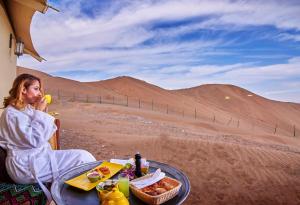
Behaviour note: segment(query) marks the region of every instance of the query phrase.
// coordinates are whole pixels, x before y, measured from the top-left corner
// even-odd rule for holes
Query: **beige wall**
[[[4,9],[3,7],[2,0],[0,0],[0,107],[2,107],[3,102],[3,98],[8,95],[8,92],[12,85],[13,80],[16,76],[16,55],[14,55],[15,45],[14,38],[13,40],[12,47],[10,50],[9,45],[10,33],[12,33],[12,29]],[[2,109],[0,109],[0,114],[2,111]]]

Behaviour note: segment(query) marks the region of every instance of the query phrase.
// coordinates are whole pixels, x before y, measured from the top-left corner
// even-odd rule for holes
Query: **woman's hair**
[[[41,80],[37,77],[30,74],[21,74],[14,80],[13,85],[9,92],[9,96],[4,98],[4,102],[3,103],[5,109],[8,105],[11,105],[17,109],[19,110],[24,108],[25,106],[24,101],[22,95],[22,90],[25,89],[23,88],[28,89],[30,85],[32,85],[34,81],[38,81],[40,85],[40,90],[41,88]]]

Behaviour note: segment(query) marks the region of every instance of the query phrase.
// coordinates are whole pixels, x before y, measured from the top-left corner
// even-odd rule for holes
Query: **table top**
[[[63,174],[56,180],[52,183],[51,190],[52,195],[55,202],[60,205],[80,205],[84,204],[93,205],[99,205],[99,201],[96,189],[87,192],[74,187],[68,185],[63,182],[68,180],[85,172],[101,164],[103,162],[101,161],[84,164],[73,168]],[[190,190],[190,183],[187,177],[184,173],[177,169],[169,165],[154,161],[146,160],[150,162],[150,172],[154,172],[156,169],[160,168],[168,176],[176,179],[182,182],[182,186],[177,196],[170,200],[164,203],[164,205],[173,205],[182,204],[185,200],[189,194]],[[131,205],[144,205],[145,203],[140,200],[130,193],[129,201]]]

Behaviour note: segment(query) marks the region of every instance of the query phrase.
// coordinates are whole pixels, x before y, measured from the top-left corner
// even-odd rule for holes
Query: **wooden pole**
[[[141,102],[139,98],[139,110],[141,107]]]
[[[197,117],[197,111],[195,107],[195,114],[194,112],[195,118],[196,120]]]
[[[230,124],[232,120],[232,117],[231,117],[227,124],[227,125],[231,125]]]
[[[294,137],[296,137],[296,126],[294,124],[293,128],[294,126]]]
[[[128,107],[128,96],[126,96],[127,100],[127,102],[126,106]]]
[[[276,134],[277,128],[277,124],[275,125],[274,134]]]
[[[153,112],[154,103],[152,99],[152,110]]]
[[[168,113],[168,103],[167,105],[167,115]]]
[[[214,114],[213,121],[214,123],[215,121],[215,116]]]
[[[238,119],[237,126],[239,129],[239,121]]]

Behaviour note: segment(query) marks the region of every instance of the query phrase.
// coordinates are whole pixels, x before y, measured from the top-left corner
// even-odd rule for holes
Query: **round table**
[[[56,180],[52,183],[51,190],[52,195],[55,202],[59,205],[80,205],[84,204],[91,205],[99,205],[99,201],[96,189],[87,192],[74,187],[68,185],[63,182],[68,180],[96,167],[102,163],[102,161],[98,161],[96,162],[88,163],[73,168],[63,174]],[[168,176],[176,179],[182,182],[182,186],[177,196],[170,200],[164,203],[164,205],[173,205],[182,204],[185,200],[189,194],[190,190],[190,183],[187,177],[184,173],[177,169],[169,165],[162,163],[154,161],[148,160],[150,163],[150,172],[154,172],[156,169],[160,168]],[[131,205],[144,205],[145,203],[140,200],[130,193],[129,201]]]

